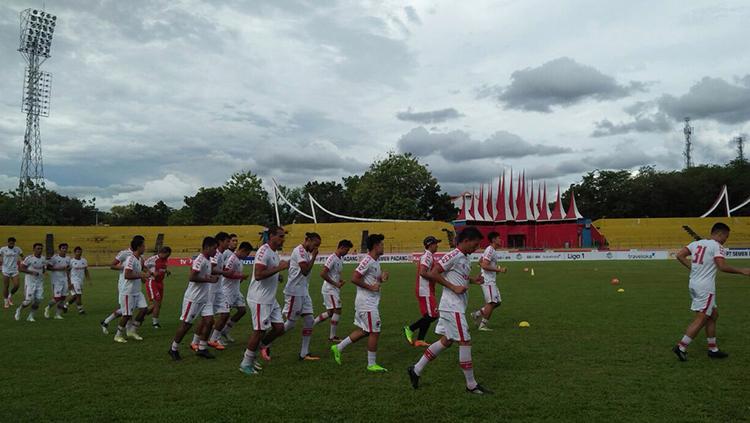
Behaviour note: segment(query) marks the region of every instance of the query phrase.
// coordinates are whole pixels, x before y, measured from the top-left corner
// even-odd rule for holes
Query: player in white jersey
[[[42,255],[43,244],[36,242],[33,246],[33,254],[24,258],[19,267],[20,272],[25,273],[24,286],[25,294],[25,298],[21,305],[16,309],[15,316],[15,320],[20,320],[22,309],[31,306],[31,310],[26,320],[31,322],[35,322],[34,315],[44,297],[43,290],[43,283],[44,273],[47,267],[46,259]]]
[[[367,370],[371,372],[387,372],[385,368],[376,363],[377,349],[381,325],[379,310],[381,284],[388,280],[389,276],[388,271],[381,271],[380,264],[377,260],[384,254],[384,236],[380,234],[370,234],[367,239],[368,254],[361,259],[352,277],[352,283],[358,287],[355,300],[355,325],[359,327],[338,344],[330,347],[334,360],[341,365],[341,353],[348,346],[364,337],[368,337],[367,353],[368,361]]]
[[[70,275],[71,289],[69,294],[68,305],[76,304],[79,314],[86,314],[82,304],[82,292],[84,280],[90,280],[90,275],[88,269],[88,263],[86,259],[82,257],[82,248],[78,246],[74,248],[74,256],[70,261]]]
[[[213,236],[217,243],[217,248],[215,253],[211,258],[212,274],[218,277],[217,283],[210,284],[208,290],[208,301],[211,306],[215,315],[220,305],[226,303],[222,292],[220,283],[224,273],[224,264],[226,256],[225,253],[230,240],[229,234],[222,231]],[[194,331],[194,335],[191,344],[192,351],[198,351],[200,338],[204,332],[209,334],[207,345],[218,350],[224,350],[225,346],[219,339],[213,340],[210,336],[216,320],[212,315],[212,318],[204,323],[204,320],[200,320]],[[210,326],[204,327],[205,323]]]
[[[464,228],[456,237],[457,248],[440,258],[429,274],[436,282],[444,287],[439,307],[440,316],[435,332],[443,337],[428,347],[418,362],[407,369],[413,388],[417,389],[419,385],[419,378],[428,362],[436,358],[439,353],[451,346],[455,342],[459,342],[459,363],[465,377],[467,391],[474,394],[491,394],[489,390],[477,383],[474,377],[471,350],[471,340],[465,313],[468,303],[468,288],[470,283],[482,284],[482,276],[470,276],[471,268],[469,257],[478,247],[483,236],[477,228],[469,226]]]
[[[16,246],[16,239],[10,236],[7,241],[7,246],[0,248],[0,260],[2,265],[3,293],[4,308],[8,308],[13,305],[12,296],[19,290],[19,264],[23,258],[22,250]]]
[[[218,276],[213,273],[211,259],[216,253],[217,241],[212,237],[203,238],[201,253],[194,258],[189,275],[189,282],[184,295],[180,319],[181,323],[175,335],[168,353],[174,361],[180,361],[181,357],[178,350],[179,344],[190,329],[194,320],[199,316],[203,322],[204,331],[200,336],[198,349],[196,355],[203,358],[210,359],[216,358],[207,349],[208,333],[213,315],[213,305],[210,301],[209,294],[209,287],[218,282]]]
[[[430,326],[438,317],[435,290],[435,282],[429,279],[429,272],[433,265],[434,260],[433,255],[437,250],[440,240],[431,235],[422,240],[425,250],[421,257],[417,266],[417,279],[415,287],[415,293],[417,297],[420,309],[421,318],[410,325],[403,327],[404,333],[407,340],[410,344],[416,347],[426,347],[430,345],[424,341]],[[414,339],[414,331],[419,330],[416,342]]]
[[[50,307],[56,306],[54,319],[63,320],[62,313],[67,312],[66,295],[71,286],[70,279],[70,257],[67,256],[68,243],[61,243],[58,247],[58,253],[47,260],[47,267],[50,271],[50,275],[52,290],[52,298],[44,310],[44,318],[50,318]]]
[[[147,304],[141,288],[143,281],[148,277],[148,273],[144,271],[143,260],[143,254],[145,251],[145,243],[140,240],[135,240],[131,241],[132,254],[127,257],[123,265],[123,274],[122,276],[124,283],[118,287],[120,308],[122,315],[113,341],[120,343],[126,343],[125,335],[138,341],[144,340],[137,332],[137,328],[140,327],[145,315]],[[138,313],[134,320],[132,317],[137,309]]]
[[[490,245],[485,249],[479,262],[483,279],[482,289],[485,301],[485,305],[471,314],[479,331],[493,331],[487,325],[494,309],[500,307],[502,299],[496,281],[497,273],[507,273],[507,268],[503,267],[497,265],[497,249],[501,248],[502,244],[502,240],[499,234],[493,231],[487,235]]]
[[[687,347],[704,327],[707,338],[708,350],[707,354],[711,358],[727,358],[728,354],[718,349],[716,339],[716,323],[718,319],[718,313],[715,282],[717,270],[728,273],[741,274],[750,277],[750,268],[736,268],[727,264],[725,258],[725,251],[723,246],[730,234],[730,229],[725,223],[716,223],[711,229],[711,238],[692,242],[686,247],[679,251],[676,257],[681,264],[690,270],[689,291],[692,299],[691,310],[695,313],[695,317],[687,328],[683,337],[673,349],[679,360],[687,361]],[[691,256],[692,260],[687,257]]]
[[[129,248],[118,252],[110,265],[110,269],[119,272],[118,281],[118,303],[119,301],[119,292],[120,288],[124,283],[123,270],[123,266],[128,256],[132,255],[133,251]],[[100,322],[100,326],[102,331],[105,335],[109,333],[107,324],[123,315],[118,305],[110,315]],[[145,238],[140,235],[135,235],[130,242],[135,241],[145,242]]]
[[[247,346],[239,370],[248,375],[257,374],[260,367],[256,361],[257,354],[260,347],[269,343],[284,332],[284,324],[281,313],[281,308],[275,298],[279,280],[279,272],[289,268],[289,261],[281,260],[277,252],[283,245],[286,233],[283,227],[273,225],[268,228],[268,242],[262,245],[255,254],[252,279],[247,291],[247,302],[251,312],[253,333],[248,340]]]
[[[285,298],[285,303],[282,313],[286,318],[284,332],[292,330],[295,326],[298,319],[303,319],[302,344],[299,356],[299,360],[315,361],[321,358],[309,353],[309,346],[312,334],[314,323],[312,302],[309,292],[309,285],[310,273],[315,263],[321,241],[320,235],[314,232],[305,233],[304,242],[296,247],[292,251],[288,269],[288,279],[284,290]],[[266,351],[270,344],[266,342]]]
[[[224,269],[226,276],[222,276],[219,281],[220,289],[222,290],[223,300],[214,311],[216,313],[214,326],[209,343],[218,341],[222,337],[228,342],[235,342],[230,333],[232,328],[246,313],[246,303],[240,289],[240,283],[250,277],[243,273],[243,263],[252,251],[252,245],[248,242],[243,242],[234,251],[229,249],[225,250]],[[237,310],[230,320],[229,318],[232,307]]]
[[[342,305],[340,295],[340,290],[345,282],[341,276],[343,268],[343,257],[345,257],[353,246],[350,240],[344,239],[339,242],[336,251],[327,258],[320,275],[324,281],[322,285],[321,292],[326,310],[314,319],[314,326],[330,318],[330,324],[329,341],[334,342],[338,342],[341,340],[336,335],[338,323],[342,312]]]

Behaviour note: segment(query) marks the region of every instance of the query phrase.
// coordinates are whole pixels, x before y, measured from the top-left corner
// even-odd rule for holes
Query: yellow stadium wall
[[[133,235],[139,234],[145,237],[148,251],[153,252],[158,234],[164,234],[164,244],[172,248],[174,257],[190,257],[199,251],[202,238],[206,236],[212,236],[221,230],[236,233],[241,241],[249,241],[255,248],[259,247],[263,227],[258,225],[236,226],[97,226],[0,226],[0,245],[5,245],[5,240],[11,236],[17,238],[17,244],[27,255],[31,250],[33,244],[37,242],[45,244],[46,234],[52,234],[54,238],[54,245],[64,242],[69,243],[71,251],[75,246],[81,246],[84,250],[84,255],[92,265],[107,265],[117,252],[127,247]],[[321,253],[333,252],[340,239],[350,239],[355,246],[355,250],[359,250],[362,239],[362,231],[366,230],[370,233],[383,233],[386,237],[386,253],[422,251],[421,241],[428,235],[432,235],[442,240],[441,250],[448,249],[448,231],[454,231],[451,223],[430,221],[402,223],[376,222],[331,223],[323,224],[293,224],[285,226],[288,233],[284,250],[289,250],[302,241],[306,232],[318,232],[322,237]]]
[[[682,227],[686,225],[702,237],[709,237],[711,227],[717,222],[722,222],[728,225],[732,231],[726,246],[731,248],[750,247],[750,217],[708,217],[706,218],[651,218],[629,219],[604,219],[596,220],[593,224],[607,240],[610,248],[617,249],[678,249],[690,243],[694,238]]]

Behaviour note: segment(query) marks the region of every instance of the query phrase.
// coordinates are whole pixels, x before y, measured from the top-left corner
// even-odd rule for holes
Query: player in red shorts
[[[437,250],[440,241],[433,236],[429,236],[424,239],[423,244],[425,248],[425,252],[420,259],[416,284],[415,293],[418,300],[422,317],[411,325],[403,328],[405,336],[408,342],[416,347],[426,347],[430,345],[424,340],[431,323],[438,319],[437,305],[435,299],[435,282],[429,279],[429,273],[433,264],[433,255]],[[418,328],[417,341],[414,340],[414,333]]]
[[[167,269],[168,259],[171,254],[171,248],[167,246],[163,246],[159,251],[157,255],[152,256],[145,261],[145,267],[149,273],[149,278],[146,283],[146,287],[147,297],[151,305],[148,310],[148,314],[152,314],[152,326],[156,329],[161,328],[159,321],[160,310],[164,292],[163,283],[164,278],[170,274]]]

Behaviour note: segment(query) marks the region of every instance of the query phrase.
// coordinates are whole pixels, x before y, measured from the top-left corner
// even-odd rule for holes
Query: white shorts
[[[212,302],[214,314],[229,313],[230,309],[225,296],[222,290],[219,287],[215,292],[213,298],[213,302]]]
[[[287,320],[296,320],[299,316],[307,314],[313,314],[312,300],[309,295],[301,296],[293,296],[285,295],[285,305],[283,311],[283,315],[286,316]]]
[[[276,301],[272,304],[261,304],[249,302],[248,307],[250,308],[253,325],[253,329],[257,331],[264,331],[269,329],[273,323],[282,324],[284,323],[282,316],[280,305]]]
[[[3,276],[11,278],[17,277],[19,274],[19,272],[17,271],[5,273],[7,272],[3,271],[2,274]]]
[[[43,283],[25,283],[24,289],[25,291],[25,301],[29,303],[43,301],[44,295]]]
[[[494,284],[482,284],[481,286],[484,294],[485,303],[496,303],[496,304],[501,302],[501,295],[496,285]]]
[[[323,294],[324,303],[326,310],[337,309],[342,308],[342,304],[340,298],[340,293],[329,293],[327,294]]]
[[[468,324],[464,313],[448,311],[439,311],[440,316],[434,333],[446,336],[450,340],[462,342],[471,341]]]
[[[209,316],[213,316],[213,305],[209,303],[203,302],[195,302],[189,299],[183,298],[183,302],[180,316],[180,320],[186,323],[190,323],[199,315],[203,317]]]
[[[226,302],[230,308],[246,307],[246,303],[244,297],[240,291],[238,283],[236,287],[230,288],[222,288],[222,291],[225,298]]]
[[[52,282],[53,297],[56,299],[66,297],[69,290],[68,291],[68,286],[67,281],[63,281],[61,282]]]
[[[711,316],[716,308],[718,307],[716,303],[716,297],[715,293],[704,291],[696,291],[690,288],[690,292],[692,300],[691,309],[692,311],[701,312],[705,313],[707,316]]]
[[[83,285],[82,281],[71,281],[73,288],[70,292],[71,294],[80,295],[82,294],[82,285]]]
[[[132,316],[135,309],[147,308],[147,303],[142,293],[139,292],[134,294],[120,294],[119,297],[120,310],[123,316]]]
[[[379,333],[381,328],[381,322],[378,309],[373,311],[355,311],[355,317],[354,324],[360,328],[364,331],[370,333]]]

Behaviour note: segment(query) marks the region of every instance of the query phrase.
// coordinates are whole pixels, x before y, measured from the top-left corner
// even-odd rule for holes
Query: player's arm
[[[317,248],[312,251],[310,260],[307,262],[299,262],[299,266],[302,274],[306,276],[310,273],[315,263],[318,254],[318,250]]]
[[[123,274],[125,279],[128,280],[134,280],[141,279],[143,275],[136,271],[131,267],[130,266],[126,266]]]
[[[455,285],[448,281],[443,275],[444,270],[442,266],[438,262],[429,272],[429,278],[436,283],[441,285],[457,294],[463,294],[467,289],[466,287]]]
[[[206,277],[200,276],[200,271],[195,269],[191,268],[189,276],[189,281],[199,283],[215,283],[217,279],[218,279],[216,275],[212,274]]]
[[[39,272],[35,271],[29,269],[25,262],[21,262],[19,266],[19,271],[33,276],[39,276]]]
[[[357,286],[363,289],[375,292],[377,292],[381,289],[379,284],[370,285],[364,282],[363,275],[359,271],[355,270],[352,277],[352,283]]]
[[[123,263],[119,260],[116,258],[115,258],[110,265],[110,269],[113,270],[117,271],[121,271]]]
[[[731,266],[726,263],[726,259],[723,257],[715,257],[714,260],[719,270],[726,273],[741,274],[746,276],[750,276],[750,268],[738,268]]]
[[[343,285],[343,281],[335,281],[330,275],[330,270],[327,266],[323,266],[323,268],[320,274],[321,278],[325,280],[325,281],[338,288],[341,288]]]
[[[691,254],[690,250],[686,247],[683,247],[676,255],[676,259],[685,267],[689,270],[691,269],[691,262],[688,258]]]
[[[87,265],[84,269],[85,279],[90,281],[91,279],[91,278],[88,267]]]
[[[289,262],[285,260],[280,261],[278,266],[273,267],[269,267],[264,264],[260,263],[256,263],[254,266],[255,278],[257,280],[265,279],[275,274],[288,268],[289,266]]]

